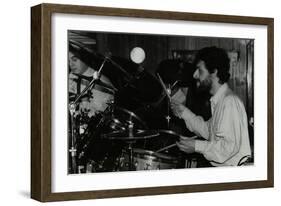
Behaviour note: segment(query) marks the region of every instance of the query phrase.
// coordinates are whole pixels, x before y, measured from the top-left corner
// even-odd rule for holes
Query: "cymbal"
[[[130,118],[126,120],[128,121],[132,121],[133,123],[137,123],[136,124],[141,126],[141,128],[147,129],[147,126],[145,122],[138,116],[133,112],[124,108],[118,107],[116,105],[115,110],[118,111],[119,111],[128,118]]]
[[[170,136],[175,138],[179,138],[181,135],[171,130],[166,130],[162,129],[157,131],[161,134],[166,134]]]
[[[121,131],[114,132],[107,134],[102,135],[102,137],[111,140],[123,140],[127,141],[134,140],[141,140],[150,138],[154,137],[159,136],[159,133],[155,131],[145,130],[139,130],[135,132],[130,136],[128,132],[129,131]]]
[[[106,124],[112,128],[113,130],[116,124],[117,128],[128,128],[129,123],[133,123],[135,129],[148,129],[148,128],[145,122],[133,112],[128,110],[124,108],[119,107],[114,105],[112,108],[112,110],[108,110],[105,114],[106,120]],[[120,131],[120,129],[117,130]]]
[[[111,94],[113,94],[118,91],[118,89],[114,87],[114,86],[104,82],[103,80],[99,79],[100,80],[96,80],[95,84],[94,89],[99,90],[99,91]],[[91,82],[93,79],[93,77],[89,76],[85,76],[80,74],[74,73],[73,74],[73,75],[79,77],[76,79],[77,78],[73,78],[73,82],[74,81],[78,82],[79,81],[78,78],[85,80],[87,81],[85,82]]]

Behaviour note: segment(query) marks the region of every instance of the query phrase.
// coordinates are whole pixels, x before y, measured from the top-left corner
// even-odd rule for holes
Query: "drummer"
[[[196,152],[203,154],[205,158],[209,161],[212,166],[231,166],[240,165],[241,161],[251,156],[251,151],[248,132],[247,115],[243,104],[237,95],[232,92],[227,83],[227,82],[230,77],[229,68],[229,57],[224,49],[215,47],[207,47],[198,51],[195,62],[197,67],[196,71],[194,73],[194,77],[197,81],[197,85],[198,89],[207,90],[212,96],[210,100],[211,104],[212,117],[208,121],[204,121],[202,117],[196,115],[179,102],[173,101],[172,107],[175,114],[176,115],[184,120],[187,128],[195,132],[198,136],[202,136],[205,140],[196,140],[182,139],[178,144],[179,149],[189,154]]]
[[[94,74],[97,72],[98,68],[93,68],[94,63],[94,55],[88,50],[82,44],[70,41],[69,46],[69,53],[68,57],[69,61],[69,93],[74,95],[78,94],[88,85]],[[86,112],[89,117],[93,116],[97,113],[104,111],[108,105],[107,103],[113,100],[113,94],[107,91],[99,85],[95,85],[91,92],[91,97],[82,98],[80,105],[80,111]],[[112,86],[111,81],[105,76],[101,74],[100,79],[105,84]]]
[[[157,71],[162,80],[169,91],[172,102],[176,101],[176,102],[189,108],[194,113],[203,117],[204,120],[208,120],[211,116],[211,112],[209,100],[210,94],[205,91],[197,90],[196,86],[196,82],[192,75],[195,71],[195,67],[193,63],[189,62],[179,59],[168,59],[162,61],[159,65]],[[190,137],[196,135],[188,129],[186,127],[184,120],[174,116],[172,111],[168,111],[171,118],[171,121],[169,125],[169,128],[165,127],[164,129],[168,129],[170,132],[174,132],[179,135]],[[206,167],[210,165],[203,155],[197,153],[192,155],[183,153],[182,152],[181,157],[185,162],[186,167],[186,161],[192,160],[194,158],[198,161],[197,166],[200,167]],[[167,105],[162,105],[162,110],[158,113],[162,114],[162,118],[159,122],[163,121],[163,116],[167,116]],[[173,137],[167,144],[163,145],[163,147],[174,143],[175,139]],[[177,153],[177,148],[172,148],[168,151],[172,152],[173,149],[175,154]]]

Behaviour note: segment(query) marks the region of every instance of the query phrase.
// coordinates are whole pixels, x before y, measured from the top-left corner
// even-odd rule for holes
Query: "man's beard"
[[[209,92],[211,89],[212,85],[212,81],[210,77],[206,77],[208,78],[204,79],[201,83],[198,79],[196,82],[197,90],[201,92]]]

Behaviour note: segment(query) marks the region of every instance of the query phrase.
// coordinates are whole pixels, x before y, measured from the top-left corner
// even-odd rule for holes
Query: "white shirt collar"
[[[217,92],[216,91],[215,95],[210,98],[210,101],[213,106],[215,106],[223,96],[228,88],[228,87],[227,83],[223,83],[225,84],[221,85]]]

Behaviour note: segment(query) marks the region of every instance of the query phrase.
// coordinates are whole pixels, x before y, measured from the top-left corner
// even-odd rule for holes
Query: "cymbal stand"
[[[129,169],[130,171],[134,170],[133,159],[133,151],[132,144],[136,141],[129,141],[128,143],[129,159]],[[130,116],[129,123],[128,127],[129,137],[133,137],[134,125],[133,121],[132,120],[132,116]]]
[[[170,114],[171,100],[171,95],[170,97],[171,93],[171,86],[172,85],[168,84],[167,92],[169,96],[168,95],[167,113],[166,119],[167,121],[167,129],[171,128],[170,127],[170,121],[171,119]]]
[[[96,74],[94,72],[94,76],[93,78],[87,87],[76,97],[74,101],[69,103],[69,109],[71,117],[71,139],[70,143],[71,143],[69,151],[71,156],[71,163],[72,161],[71,168],[71,172],[73,173],[77,173],[77,152],[76,143],[75,126],[74,128],[75,120],[75,112],[77,105],[78,102],[86,92],[92,88],[100,78],[102,69],[107,60],[107,58],[105,58]]]
[[[162,79],[160,75],[157,72],[157,75],[163,88],[166,95],[168,99],[167,112],[166,121],[167,119],[167,127],[169,130],[170,126],[170,122],[171,118],[170,114],[171,98],[171,86],[169,83],[168,87],[169,88],[167,88]]]
[[[71,145],[69,151],[71,155],[71,173],[73,174],[77,173],[76,154],[77,150],[75,144],[76,140],[75,129],[74,122],[75,124],[75,116],[74,118],[76,106],[75,104],[71,104],[70,106],[69,104],[69,109],[71,117]]]

